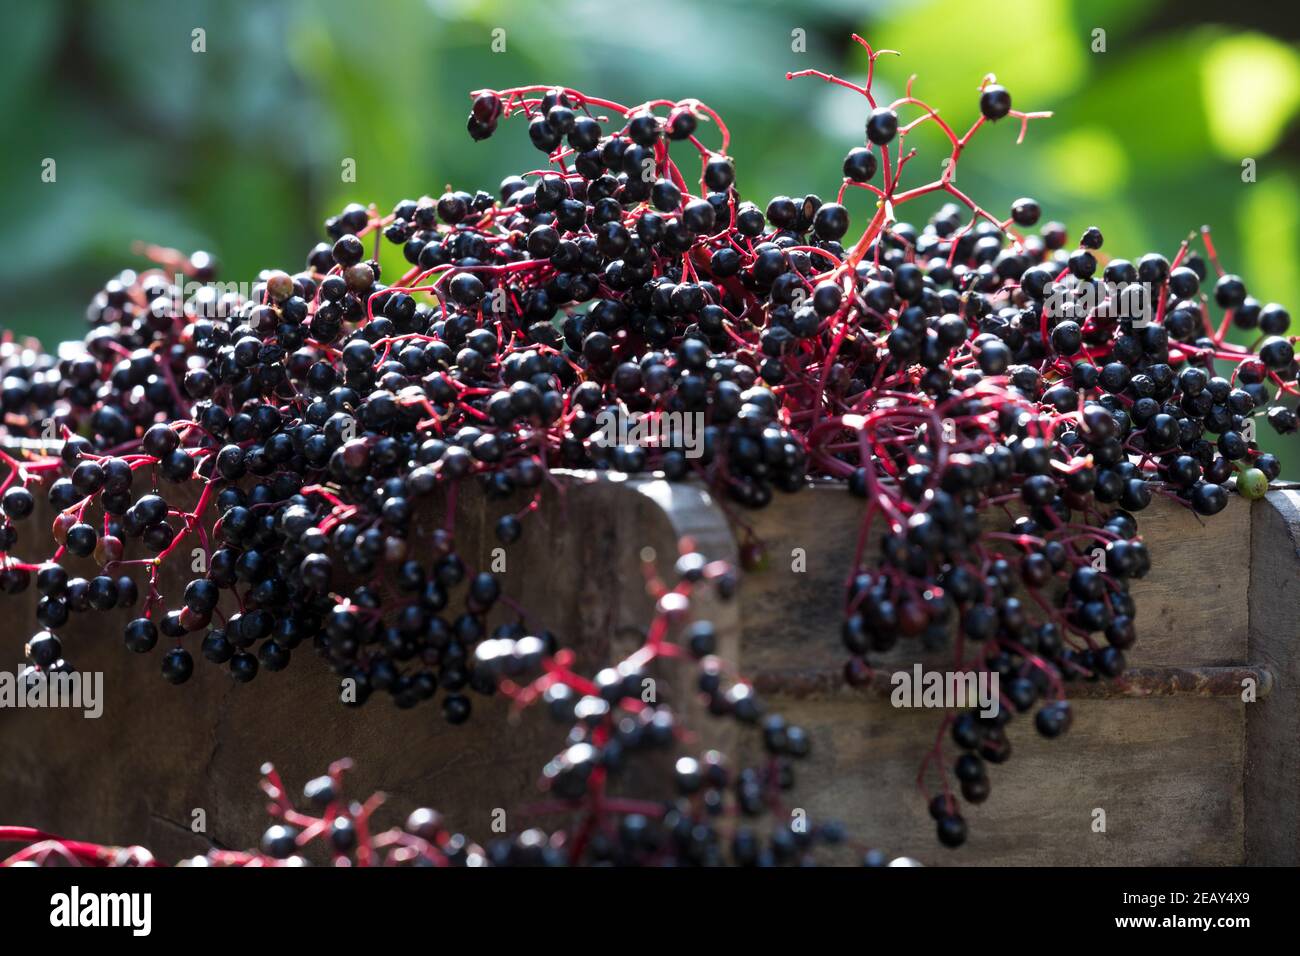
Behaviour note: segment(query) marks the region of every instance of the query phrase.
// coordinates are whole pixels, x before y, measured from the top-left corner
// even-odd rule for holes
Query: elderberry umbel
[[[986,766],[1009,756],[1008,720],[1024,712],[1047,737],[1069,727],[1064,684],[1120,676],[1137,632],[1129,587],[1152,563],[1134,517],[1159,495],[1211,516],[1235,493],[1259,498],[1281,467],[1257,446],[1257,426],[1294,433],[1297,366],[1287,309],[1252,298],[1247,283],[1221,266],[1207,229],[1172,252],[1116,258],[1096,227],[1075,241],[1028,196],[995,215],[956,186],[955,169],[978,133],[1000,135],[1050,114],[1022,111],[991,74],[963,109],[971,118],[964,131],[911,92],[887,104],[872,89],[878,52],[858,37],[869,58],[864,84],[804,69],[863,98],[863,138],[847,152],[833,197],[780,195],[761,205],[739,195],[725,122],[698,99],[625,105],[546,85],[473,92],[467,131],[478,142],[513,120],[547,162],[504,180],[494,192],[450,190],[399,203],[389,212],[353,203],[331,218],[301,271],[263,270],[247,297],[207,284],[186,298],[177,276],[205,283],[216,274],[211,256],[146,247],[155,267],[114,276],[88,307],[88,335],[53,354],[8,339],[0,348],[5,439],[48,440],[3,452],[0,589],[39,589],[29,676],[66,668],[75,651],[58,636],[74,615],[136,607],[123,639],[132,652],[157,655],[165,680],[185,683],[199,654],[242,682],[290,665],[299,646],[311,645],[338,673],[346,703],[386,694],[402,707],[435,698],[452,724],[470,718],[472,696],[500,686],[487,649],[513,645],[528,662],[557,654],[555,638],[525,624],[492,572],[467,566],[449,520],[428,542],[412,540],[413,517],[435,490],[476,483],[488,497],[527,499],[494,528],[503,547],[518,542],[556,467],[659,474],[704,482],[724,499],[752,508],[829,476],[863,500],[863,529],[880,535],[848,571],[843,632],[849,683],[870,680],[868,658],[905,642],[952,646],[958,669],[997,670],[1007,691],[998,718],[949,715],[962,799],[979,803],[991,792]],[[954,846],[965,834],[941,739],[930,757],[939,837]],[[939,180],[915,182],[911,133],[924,123],[937,127],[951,149]],[[663,420],[667,438],[654,446],[606,444],[601,424],[610,414]],[[16,556],[16,523],[32,520],[39,499],[51,510],[52,554]],[[161,594],[158,569],[199,549],[204,561],[180,594]],[[386,276],[377,256],[381,241],[399,246],[409,269]],[[683,414],[703,422],[699,457],[684,452]],[[931,203],[919,226],[898,217],[906,204]],[[1228,342],[1232,328],[1257,336],[1253,349]],[[699,160],[699,179],[683,174],[682,155]],[[853,225],[859,198],[867,200],[866,227]]]

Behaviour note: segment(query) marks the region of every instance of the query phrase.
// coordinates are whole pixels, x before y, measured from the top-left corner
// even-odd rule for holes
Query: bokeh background
[[[263,267],[300,268],[326,217],[350,201],[375,202],[386,211],[398,199],[460,187],[493,189],[503,176],[539,165],[521,123],[506,122],[494,138],[473,144],[464,130],[468,90],[543,82],[564,84],[630,104],[654,97],[697,97],[717,109],[731,126],[740,192],[762,203],[774,193],[835,193],[843,153],[862,142],[863,100],[813,79],[785,81],[785,71],[814,67],[861,80],[867,63],[851,32],[904,54],[878,61],[877,90],[897,96],[915,72],[915,92],[958,125],[977,114],[977,84],[989,70],[1011,91],[1018,109],[1053,109],[1056,118],[1034,124],[1020,147],[1010,121],[982,131],[960,165],[959,185],[991,211],[1004,211],[1017,196],[1031,195],[1076,235],[1088,224],[1102,227],[1108,253],[1133,257],[1154,248],[1171,255],[1189,231],[1209,222],[1225,265],[1244,276],[1252,295],[1300,309],[1300,56],[1300,25],[1283,3],[1225,3],[1206,0],[805,0],[795,3],[772,0],[517,0],[305,0],[267,3],[110,0],[25,3],[3,0],[0,24],[0,113],[4,118],[0,192],[4,239],[0,262],[0,327],[54,341],[82,334],[84,305],[103,281],[124,266],[139,266],[130,246],[135,239],[215,253],[225,280],[249,280]],[[938,138],[918,135],[914,175],[935,178],[942,154]],[[865,224],[867,194],[856,192],[849,208]],[[356,183],[342,182],[342,159],[356,162]],[[46,158],[57,161],[57,182],[40,179]],[[206,53],[192,52],[193,29],[205,30]],[[1255,182],[1242,182],[1244,160],[1254,160]],[[490,48],[497,29],[504,30],[505,52]],[[804,53],[792,50],[795,30],[803,31]]]

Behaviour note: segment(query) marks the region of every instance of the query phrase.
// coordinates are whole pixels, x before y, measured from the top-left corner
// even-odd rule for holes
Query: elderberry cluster
[[[1096,279],[1102,234],[1090,228],[1071,252],[1059,223],[1006,247],[997,228],[980,226],[958,237],[957,209],[947,205],[920,231],[894,226],[881,239],[904,232],[882,256],[863,293],[869,311],[893,320],[884,326],[892,360],[915,363],[916,384],[933,398],[907,397],[916,410],[902,417],[892,408],[864,411],[860,425],[873,433],[849,478],[849,488],[890,517],[875,564],[861,569],[850,588],[842,641],[852,655],[844,674],[851,685],[872,679],[865,658],[910,637],[933,649],[957,633],[956,665],[998,673],[1004,702],[994,718],[967,713],[949,722],[960,754],[952,765],[966,801],[980,804],[990,793],[986,764],[1005,762],[1011,751],[1005,727],[1014,715],[1039,707],[1034,724],[1043,736],[1057,737],[1072,723],[1063,683],[1120,677],[1137,632],[1129,581],[1146,576],[1152,560],[1134,517],[1162,493],[1209,517],[1227,507],[1231,477],[1242,496],[1260,498],[1281,469],[1277,458],[1256,448],[1254,422],[1261,413],[1282,434],[1295,430],[1295,412],[1273,401],[1269,385],[1291,394],[1297,372],[1285,308],[1248,299],[1242,279],[1226,273],[1215,282],[1214,301],[1225,313],[1218,331],[1210,327],[1208,304],[1196,295],[1209,270],[1184,244],[1173,264],[1156,252],[1131,262],[1111,258]],[[947,786],[932,804],[941,841],[956,846],[965,840],[965,825]],[[1264,333],[1258,352],[1239,350],[1222,341],[1227,322]],[[1157,291],[1153,316],[1126,313],[1124,299],[1136,286]],[[962,291],[945,287],[964,265],[972,279]],[[959,342],[956,362],[943,341],[947,334]],[[1032,226],[1023,201],[1012,219]]]
[[[53,354],[8,341],[0,351],[5,437],[33,439],[4,460],[1,589],[39,589],[38,632],[27,645],[32,677],[68,666],[58,631],[79,613],[144,604],[125,632],[127,647],[144,654],[166,637],[163,676],[178,684],[190,678],[195,650],[242,681],[287,666],[299,644],[310,643],[339,675],[349,704],[382,692],[404,707],[438,696],[452,724],[470,716],[470,692],[490,693],[558,652],[553,636],[526,627],[514,608],[492,627],[501,581],[461,559],[446,492],[472,482],[491,499],[530,499],[495,525],[501,545],[517,542],[555,467],[638,472],[702,481],[730,501],[755,508],[818,477],[839,479],[863,501],[865,551],[845,598],[846,681],[870,681],[868,658],[909,639],[953,647],[955,668],[997,671],[1007,692],[997,718],[951,717],[963,797],[977,803],[990,793],[985,764],[1007,759],[1011,714],[1034,711],[1039,731],[1053,737],[1070,725],[1064,683],[1120,676],[1136,633],[1128,584],[1152,564],[1134,516],[1161,494],[1211,516],[1236,492],[1261,497],[1280,465],[1257,446],[1256,421],[1294,433],[1297,362],[1284,307],[1257,302],[1219,263],[1206,229],[1204,258],[1185,241],[1171,259],[1153,251],[1133,261],[1108,256],[1094,227],[1072,245],[1062,224],[1039,224],[1040,204],[1026,197],[997,217],[957,188],[952,173],[979,130],[1049,116],[1013,109],[1011,93],[987,76],[964,135],[912,93],[887,105],[871,91],[878,52],[861,39],[871,66],[864,86],[806,69],[865,98],[864,140],[847,153],[835,198],[777,196],[762,206],[740,197],[724,121],[697,99],[626,106],[568,89],[536,86],[474,93],[467,131],[481,141],[519,114],[549,166],[505,179],[494,193],[453,191],[400,202],[388,213],[353,203],[331,218],[301,271],[264,270],[246,292],[215,286],[213,258],[149,248],[157,268],[121,273],[94,296],[86,338]],[[905,187],[911,130],[935,123],[953,148],[941,179]],[[53,511],[54,556],[31,563],[9,553],[41,495]],[[618,738],[583,742],[551,768],[560,791],[590,777]],[[663,440],[649,445],[607,441],[610,416],[665,422]],[[174,596],[159,590],[159,569],[197,549],[203,568]],[[940,762],[939,836],[955,846],[966,831]],[[898,218],[903,205],[929,197],[944,200],[920,229]],[[732,699],[706,674],[702,687],[715,709],[745,712],[746,699]],[[851,242],[849,205],[860,190],[876,211]],[[379,264],[381,241],[398,246],[409,268],[390,278]],[[687,182],[672,150],[699,156],[699,183]],[[449,518],[432,532],[417,521],[441,500]],[[1227,342],[1230,328],[1259,332],[1254,349]],[[686,449],[690,416],[701,422],[698,456]]]
[[[568,821],[558,826],[527,826],[481,846],[450,830],[436,810],[416,809],[402,827],[375,834],[371,818],[384,800],[380,794],[363,803],[345,801],[341,779],[351,761],[339,761],[303,789],[311,814],[295,809],[273,767],[264,766],[262,786],[276,821],[263,834],[258,851],[213,850],[181,865],[222,866],[302,865],[327,858],[337,865],[504,866],[618,865],[623,866],[751,866],[814,865],[826,854],[857,854],[863,866],[915,865],[853,844],[838,823],[811,823],[804,812],[783,802],[795,785],[794,763],[811,752],[807,732],[766,709],[749,684],[734,675],[714,654],[716,637],[710,622],[690,619],[693,592],[703,583],[727,601],[734,593],[734,575],[723,562],[709,562],[686,545],[677,563],[678,582],[671,589],[650,575],[649,586],[657,611],[637,650],[590,678],[574,671],[572,653],[546,654],[535,637],[486,639],[477,646],[476,663],[519,708],[539,704],[566,733],[564,747],[541,771],[540,785],[550,802],[511,810],[514,818],[555,817]],[[694,756],[680,751],[689,734],[679,713],[658,695],[652,674],[671,679],[674,660],[692,658],[709,714],[734,719],[742,730],[760,738],[764,756],[757,765],[735,767],[716,749]],[[152,865],[153,857],[138,846],[123,851],[72,842],[23,828],[0,827],[0,841],[19,838],[29,845],[0,865],[58,863],[71,859],[102,865]]]

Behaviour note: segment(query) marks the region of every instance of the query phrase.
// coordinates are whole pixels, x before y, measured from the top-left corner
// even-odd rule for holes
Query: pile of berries
[[[498,656],[525,663],[557,658],[555,638],[511,622],[489,631],[485,617],[504,597],[495,575],[465,566],[451,525],[415,547],[411,516],[434,491],[475,482],[489,498],[529,497],[494,528],[503,546],[518,540],[555,467],[635,472],[703,482],[740,507],[759,507],[817,477],[839,479],[863,501],[863,544],[845,599],[846,682],[869,682],[868,657],[908,640],[953,646],[956,669],[997,670],[1006,692],[997,718],[949,714],[962,797],[972,803],[988,798],[987,764],[1007,759],[1011,716],[1031,712],[1038,731],[1056,737],[1071,723],[1064,683],[1120,676],[1137,631],[1128,584],[1151,566],[1134,516],[1160,494],[1208,516],[1225,508],[1231,491],[1259,498],[1280,468],[1255,442],[1260,417],[1281,433],[1295,432],[1296,359],[1285,308],[1256,301],[1219,263],[1207,229],[1201,254],[1186,240],[1172,257],[1110,258],[1095,227],[1072,242],[1027,198],[994,216],[955,186],[954,171],[976,132],[1010,118],[1023,136],[1032,119],[990,75],[981,84],[974,121],[963,135],[911,91],[886,105],[871,90],[878,52],[857,37],[869,56],[865,85],[806,70],[865,98],[864,142],[847,153],[836,198],[778,196],[762,207],[740,198],[724,121],[699,100],[625,105],[546,85],[474,93],[467,131],[481,141],[518,116],[547,165],[506,179],[495,193],[450,191],[400,203],[388,214],[354,204],[332,217],[301,271],[265,270],[245,294],[215,285],[212,258],[149,247],[157,268],[117,275],[93,299],[87,337],[52,354],[10,341],[0,349],[4,427],[0,589],[39,589],[38,631],[26,645],[33,677],[69,666],[59,632],[74,614],[139,606],[123,637],[132,652],[150,653],[163,638],[162,674],[176,684],[189,679],[196,651],[243,681],[286,666],[300,643],[313,644],[360,703],[378,691],[405,707],[437,696],[449,722],[468,719],[471,696],[499,689]],[[934,123],[952,146],[940,180],[905,187],[911,130]],[[33,560],[8,553],[40,494],[54,509],[54,554]],[[182,544],[202,550],[204,570],[176,596],[159,593],[158,569]],[[966,828],[941,759],[933,811],[944,843],[961,844]],[[664,422],[664,440],[649,446],[605,441],[608,416]],[[897,218],[902,205],[929,197],[945,200],[920,228]],[[381,241],[399,245],[410,268],[388,280],[377,261]],[[875,210],[850,242],[850,198],[864,193]],[[683,415],[703,423],[699,457],[684,451]],[[686,181],[671,147],[699,157],[699,183]],[[1230,328],[1257,331],[1253,349],[1227,342]],[[737,715],[747,704],[714,694],[711,707]],[[70,577],[65,559],[91,562],[98,573]],[[721,141],[711,148],[699,138],[710,125]]]

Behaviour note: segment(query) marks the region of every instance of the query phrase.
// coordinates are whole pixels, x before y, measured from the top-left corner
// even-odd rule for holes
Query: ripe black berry
[[[898,130],[898,117],[895,111],[884,106],[873,110],[865,123],[865,134],[868,141],[879,146],[886,145],[894,139]]]
[[[995,121],[1007,116],[1011,109],[1011,98],[1009,92],[1001,86],[996,84],[987,85],[981,94],[979,103],[981,112],[986,119]]]
[[[173,684],[180,684],[186,682],[191,676],[193,669],[193,661],[189,652],[182,648],[174,648],[164,656],[162,663],[162,672],[164,679]]]
[[[1018,225],[1026,227],[1036,225],[1041,215],[1041,208],[1035,200],[1028,198],[1022,198],[1017,200],[1012,204],[1011,211],[1013,221]]]

